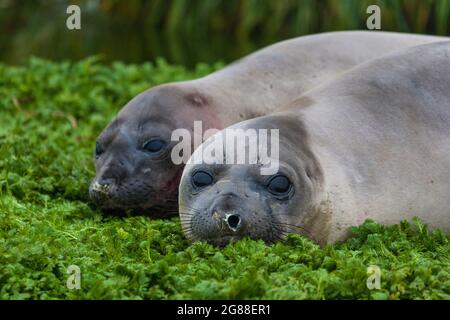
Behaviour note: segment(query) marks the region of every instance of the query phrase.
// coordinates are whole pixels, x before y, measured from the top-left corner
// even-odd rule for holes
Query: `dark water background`
[[[78,1],[56,0],[0,0],[0,61],[11,64],[22,64],[32,55],[57,60],[76,60],[94,54],[101,55],[104,62],[119,60],[126,62],[154,61],[158,57],[164,57],[167,61],[191,67],[198,62],[228,62],[264,46],[284,39],[307,34],[337,30],[365,29],[367,16],[366,9],[369,4],[378,4],[382,10],[382,30],[449,35],[450,0],[297,0],[128,0],[88,0]],[[79,32],[66,29],[66,9],[69,4],[79,4],[82,12],[82,28]]]

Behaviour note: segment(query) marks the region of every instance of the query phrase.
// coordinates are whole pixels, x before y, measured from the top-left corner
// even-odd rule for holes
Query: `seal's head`
[[[202,120],[205,126],[220,126],[207,109],[211,104],[210,98],[200,93],[191,87],[178,84],[170,84],[154,88],[143,93],[134,98],[120,111],[118,115],[103,131],[96,142],[95,155],[96,176],[90,187],[90,197],[102,209],[113,212],[133,209],[140,212],[149,213],[154,217],[168,215],[177,213],[177,199],[178,185],[184,164],[175,164],[171,158],[171,150],[178,141],[171,141],[172,132],[177,129],[182,128],[192,132],[195,120]]]
[[[245,121],[221,131],[206,141],[201,148],[196,150],[184,170],[179,189],[179,209],[181,222],[186,236],[192,241],[203,240],[222,247],[231,240],[236,240],[246,237],[271,242],[285,238],[288,233],[300,233],[315,240],[313,220],[309,214],[315,207],[316,194],[320,188],[322,176],[319,164],[309,149],[306,132],[299,121],[288,116],[273,115]],[[234,159],[238,164],[226,164],[232,161],[230,156],[230,130],[243,129],[236,140],[246,145],[234,144],[234,155],[246,153],[244,162]],[[268,156],[263,161],[263,144],[258,146],[257,156],[252,158],[251,154],[257,150],[250,145],[256,141],[263,141],[263,134],[267,128]],[[273,129],[279,130],[279,154],[277,158],[275,145],[277,139],[272,139]],[[223,151],[223,162],[217,156],[212,162],[208,150],[216,150],[210,154]],[[277,161],[277,170],[269,173],[261,170],[270,166]],[[194,162],[199,159],[201,152],[203,161]],[[256,131],[257,139],[253,138]]]

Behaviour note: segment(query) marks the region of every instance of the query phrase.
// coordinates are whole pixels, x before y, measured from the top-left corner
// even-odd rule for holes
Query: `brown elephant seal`
[[[100,135],[97,141],[95,156],[96,176],[90,187],[90,198],[103,209],[136,209],[154,216],[162,214],[177,214],[177,191],[184,163],[176,164],[171,161],[171,151],[176,142],[171,141],[171,132],[182,127],[192,132],[194,121],[202,121],[203,131],[212,128],[222,129],[240,121],[271,113],[275,107],[288,103],[309,89],[330,79],[348,69],[369,59],[377,57],[387,52],[418,44],[439,41],[444,38],[379,32],[337,32],[303,37],[278,43],[255,53],[219,71],[198,80],[161,85],[144,92],[130,101]]]
[[[450,231],[450,42],[440,42],[407,49],[357,66],[337,79],[310,91],[282,111],[236,124],[212,136],[194,152],[183,173],[179,191],[180,218],[186,235],[190,240],[205,240],[218,245],[224,245],[230,240],[245,237],[265,240],[269,242],[284,238],[289,233],[300,233],[321,244],[344,240],[348,235],[349,227],[359,225],[368,218],[383,224],[392,224],[418,217],[432,227]],[[270,145],[266,154],[277,166],[277,170],[263,176],[261,169],[269,167],[270,162],[260,160],[260,154],[250,163],[252,133],[269,130],[280,137],[278,146]],[[240,143],[245,140],[244,149],[237,149],[237,143],[228,149],[228,131],[241,129]],[[246,154],[243,164],[229,164],[228,151],[241,155]],[[203,160],[193,163],[194,158]]]

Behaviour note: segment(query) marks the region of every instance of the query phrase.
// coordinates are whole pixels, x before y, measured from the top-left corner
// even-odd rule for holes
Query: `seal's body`
[[[172,214],[177,212],[177,189],[183,165],[171,162],[171,151],[175,143],[171,141],[171,134],[175,129],[184,128],[192,132],[195,120],[202,121],[203,131],[211,128],[222,129],[240,121],[271,113],[275,107],[288,103],[306,91],[329,80],[356,65],[391,51],[418,44],[441,41],[445,38],[378,32],[337,32],[303,37],[278,43],[246,57],[217,72],[197,80],[162,85],[144,92],[130,101],[100,135],[96,149],[96,177],[90,186],[90,197],[103,209],[150,209],[149,213],[155,217],[157,213]]]
[[[186,234],[192,240],[203,239],[222,246],[231,239],[247,237],[272,241],[282,238],[289,232],[298,232],[320,243],[333,242],[347,238],[349,227],[358,225],[368,218],[383,224],[393,224],[417,216],[433,228],[450,231],[450,41],[415,47],[363,64],[347,72],[339,78],[307,93],[282,111],[236,124],[230,129],[279,129],[279,171],[271,176],[261,176],[259,165],[187,164],[180,185],[180,214]],[[197,153],[223,143],[224,130],[207,140],[193,155],[198,157]]]

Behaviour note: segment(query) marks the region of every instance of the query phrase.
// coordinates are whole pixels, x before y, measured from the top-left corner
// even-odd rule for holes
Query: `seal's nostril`
[[[241,219],[239,215],[233,214],[227,217],[226,221],[228,225],[232,231],[236,231],[238,227],[239,227],[241,223]]]

